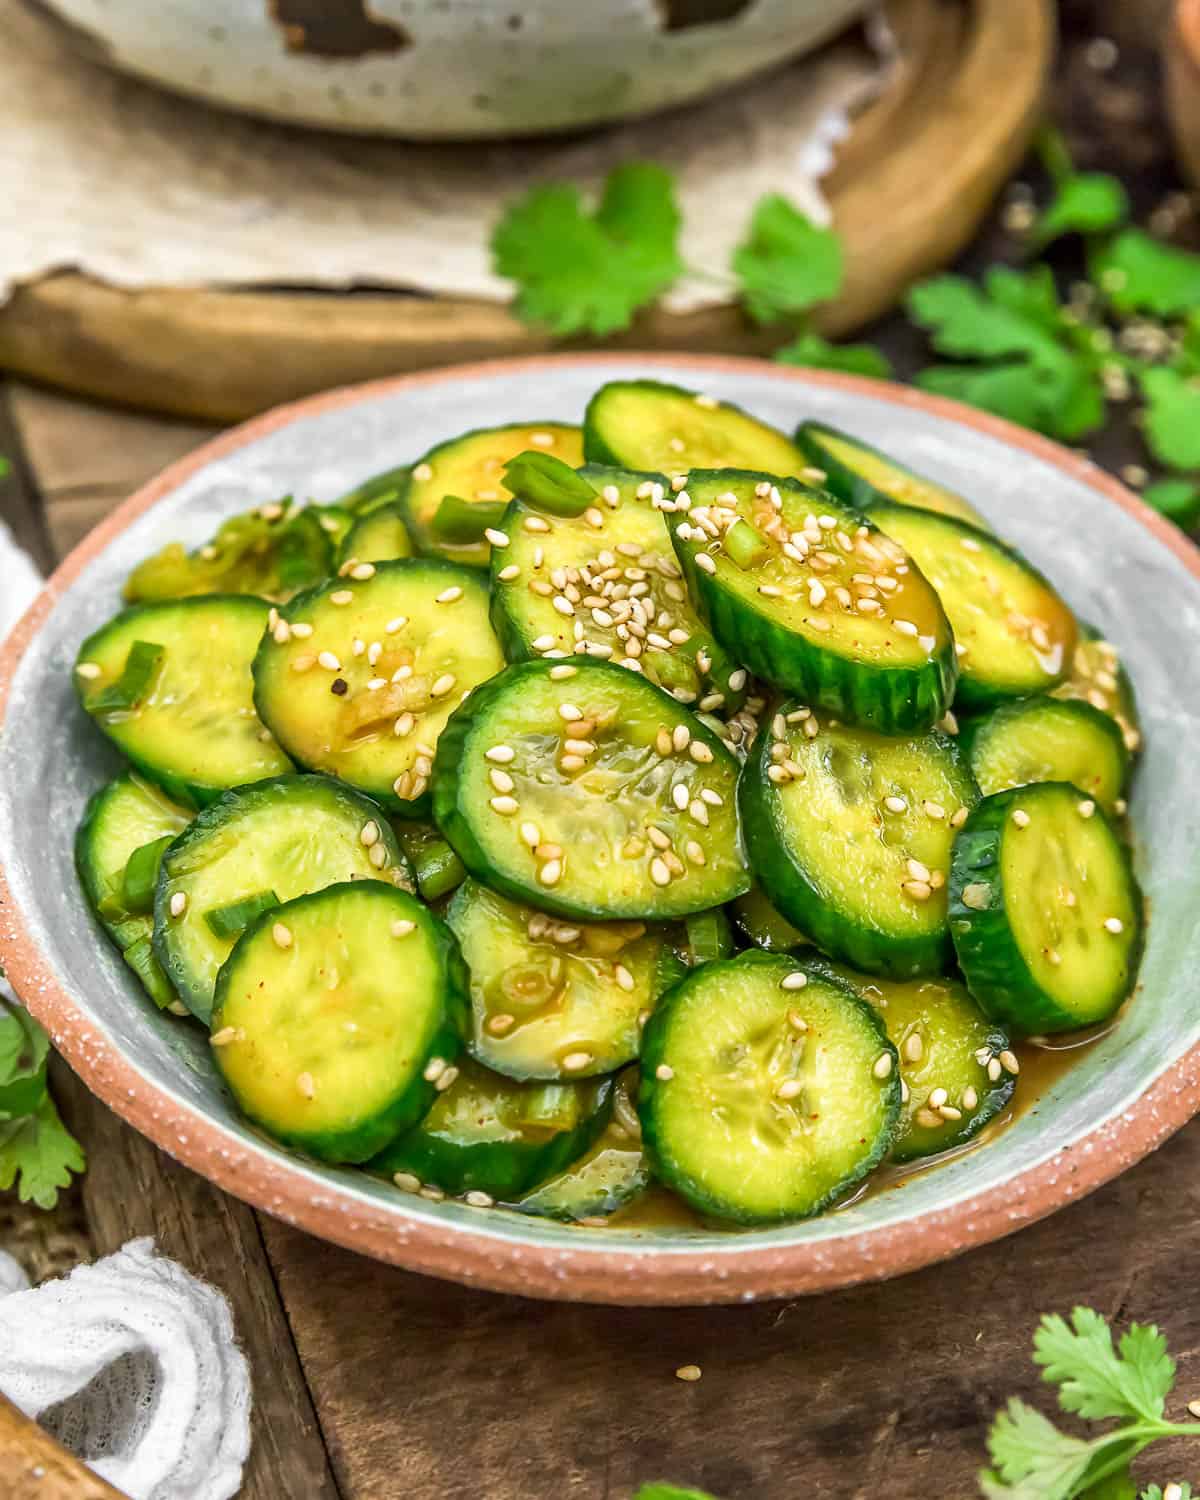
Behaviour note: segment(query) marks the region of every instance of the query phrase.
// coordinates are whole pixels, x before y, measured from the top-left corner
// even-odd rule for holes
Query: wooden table
[[[255,1378],[254,1440],[244,1500],[551,1500],[625,1500],[640,1481],[660,1477],[702,1486],[729,1500],[791,1496],[903,1500],[971,1495],[987,1420],[1009,1393],[1038,1393],[1027,1352],[1037,1313],[1087,1301],[1112,1318],[1162,1322],[1181,1361],[1180,1400],[1200,1393],[1200,1306],[1180,1295],[1200,1261],[1200,1124],[1185,1130],[1154,1157],[1091,1197],[1011,1239],[890,1284],[786,1304],[658,1312],[542,1304],[462,1289],[389,1269],[307,1237],[223,1195],[131,1132],[60,1069],[55,1086],[66,1117],[89,1151],[89,1174],[50,1216],[0,1204],[0,1239],[39,1278],[143,1235],[227,1293]],[[15,460],[15,476],[0,492],[3,515],[47,566],[145,477],[204,438],[210,430],[106,410],[12,383],[0,389],[0,450]],[[1088,165],[1125,166],[1144,209],[1172,185],[1148,53],[1132,45],[1112,74],[1100,75],[1083,61],[1083,41],[1096,33],[1095,5],[1069,0],[1059,94],[1077,153]],[[1091,446],[1112,468],[1141,458],[1132,429],[1118,421]],[[895,319],[876,334],[903,370],[918,363],[917,338]],[[995,222],[967,257],[973,267],[1014,249]],[[676,1381],[674,1367],[695,1362],[705,1371],[698,1385]]]

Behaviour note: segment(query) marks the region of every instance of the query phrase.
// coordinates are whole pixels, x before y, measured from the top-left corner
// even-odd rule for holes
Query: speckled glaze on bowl
[[[64,562],[0,655],[0,955],[16,988],[90,1089],[170,1154],[238,1196],[321,1237],[418,1271],[532,1296],[653,1304],[730,1301],[810,1292],[898,1274],[1006,1234],[1098,1186],[1158,1145],[1200,1106],[1200,869],[1200,773],[1194,753],[1200,712],[1200,553],[1094,465],[1039,437],[946,400],[860,378],[812,373],[730,358],[592,355],[497,361],[336,391],[275,411],[211,442],[135,494]],[[116,608],[119,585],[132,563],[171,538],[198,544],[224,515],[288,492],[324,499],[464,428],[537,415],[577,420],[592,390],[607,379],[638,375],[677,381],[737,402],[787,430],[805,415],[850,429],[962,491],[1057,581],[1072,604],[1122,647],[1136,682],[1148,740],[1133,799],[1141,875],[1153,912],[1140,992],[1114,1029],[997,1140],[821,1219],[752,1232],[581,1229],[410,1197],[354,1172],[309,1164],[262,1139],[240,1121],[216,1081],[198,1028],[154,1011],[87,913],[72,870],[72,836],[85,799],[116,763],[75,705],[69,670],[79,641]]]

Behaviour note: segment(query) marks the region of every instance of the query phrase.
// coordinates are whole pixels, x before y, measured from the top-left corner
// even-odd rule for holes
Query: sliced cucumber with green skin
[[[162,647],[162,659],[152,685],[134,709],[92,713],[94,723],[144,775],[162,787],[169,797],[191,806],[204,806],[226,789],[290,770],[288,758],[254,711],[250,665],[268,622],[269,605],[246,595],[209,595],[129,607],[82,643],[75,668],[75,683],[83,707],[88,711],[123,674],[132,649],[141,642]]]
[[[244,593],[279,602],[328,575],[333,563],[333,545],[314,508],[296,507],[289,497],[226,520],[209,542],[189,554],[181,543],[172,543],[138,565],[130,575],[123,589],[125,599],[133,604],[217,593]]]
[[[260,713],[300,765],[337,777],[372,796],[393,811],[416,819],[428,815],[428,787],[434,749],[447,718],[466,693],[500,670],[505,660],[489,623],[487,581],[476,572],[434,559],[410,559],[356,567],[351,576],[334,579],[294,600],[281,612],[275,630],[264,638],[254,662],[255,698]]]
[[[334,506],[358,516],[365,516],[376,510],[400,501],[407,485],[411,471],[411,465],[404,464],[372,476],[338,498]]]
[[[751,945],[770,951],[789,951],[808,943],[809,939],[772,906],[759,885],[753,885],[749,891],[731,903],[729,909],[734,923],[740,933]]]
[[[1118,649],[1093,627],[1080,622],[1079,635],[1067,677],[1052,690],[1052,696],[1065,699],[1081,699],[1114,719],[1121,731],[1125,746],[1131,755],[1141,750],[1142,737],[1135,693],[1132,682],[1122,663]]]
[[[338,560],[339,571],[352,569],[356,564],[395,560],[413,556],[414,549],[405,524],[401,508],[397,503],[375,509],[355,519],[342,542]]]
[[[457,1063],[457,1078],[435,1101],[423,1120],[367,1164],[370,1171],[382,1174],[414,1192],[420,1185],[437,1187],[447,1194],[482,1193],[493,1199],[518,1197],[558,1172],[588,1149],[603,1129],[612,1107],[612,1082],[606,1079],[588,1083],[520,1083],[496,1074],[465,1057]]]
[[[872,519],[908,552],[936,592],[950,621],[959,658],[958,707],[983,708],[1003,699],[1049,690],[1063,678],[1075,648],[1078,629],[1072,613],[1053,587],[1016,551],[992,535],[953,518],[902,506],[881,503],[871,509]]]
[[[879,1012],[899,1058],[903,1103],[890,1159],[900,1165],[957,1148],[973,1138],[1009,1104],[1016,1084],[1016,1075],[1005,1064],[1016,1067],[1006,1030],[984,1016],[961,982],[945,977],[893,982],[839,968],[835,971]]]
[[[749,887],[736,810],[737,764],[721,740],[676,701],[635,673],[606,663],[580,660],[577,664],[530,662],[514,665],[478,689],[455,711],[442,734],[434,767],[435,820],[472,875],[501,893],[566,918],[668,920],[722,904]]]
[[[889,738],[849,726],[820,723],[806,708],[785,704],[762,730],[743,774],[739,794],[748,847],[754,851],[756,875],[770,903],[828,953],[863,970],[901,978],[941,972],[952,958],[945,888],[956,830],[979,797],[964,755],[955,741],[937,731],[921,736]]]
[[[465,993],[465,976],[456,943],[448,928],[412,895],[380,881],[367,880],[330,886],[269,911],[244,933],[220,970],[213,1017],[213,1057],[241,1110],[276,1139],[328,1162],[365,1162],[424,1116],[439,1092],[453,1084]]]
[[[419,893],[426,902],[434,903],[451,894],[466,878],[466,870],[458,856],[434,825],[397,820],[393,829],[412,867]]]
[[[93,911],[157,1005],[163,1009],[176,999],[169,981],[148,947],[154,921],[149,912],[130,913],[124,899],[124,876],[130,856],[159,837],[174,836],[187,826],[190,814],[169,800],[156,786],[132,772],[126,772],[91,797],[76,836],[75,857],[80,880]]]
[[[575,517],[547,516],[521,501],[512,503],[492,541],[493,622],[510,660],[588,656],[629,665],[685,703],[703,705],[704,711],[734,711],[744,699],[748,675],[704,627],[690,601],[672,545],[665,508],[674,505],[670,483],[661,475],[588,466],[579,471],[596,489],[595,503]]]
[[[485,537],[455,543],[439,537],[433,524],[444,496],[453,495],[466,502],[490,505],[513,498],[504,483],[504,464],[529,448],[552,455],[573,467],[583,462],[583,435],[578,427],[556,422],[511,424],[468,431],[430,449],[412,468],[402,496],[403,511],[410,534],[418,550],[473,567],[487,567],[491,548]]]
[[[928,728],[942,717],[953,695],[957,669],[951,628],[936,594],[902,549],[863,517],[824,492],[756,471],[693,471],[688,478],[689,513],[674,520],[673,539],[691,589],[717,638],[754,672],[778,688],[850,721],[895,734]]]
[[[508,900],[471,879],[456,891],[446,914],[470,972],[472,1017],[468,1046],[475,1057],[497,1072],[518,1079],[570,1080],[609,1073],[637,1056],[643,1022],[660,994],[683,971],[661,931],[648,931],[643,923],[569,924]]]
[[[639,1109],[646,1151],[655,1174],[701,1212],[745,1224],[764,1224],[811,1216],[834,1204],[870,1173],[890,1149],[902,1104],[897,1055],[877,1012],[832,974],[782,955],[746,951],[733,959],[697,968],[663,1000],[644,1031]]]
[[[842,431],[816,422],[803,422],[796,431],[795,442],[809,461],[824,477],[809,474],[847,504],[861,510],[868,510],[876,503],[882,501],[952,516],[985,530],[991,529],[980,513],[962,495],[912,471],[869,444]]]
[[[162,861],[155,901],[154,938],[157,955],[188,1009],[199,1019],[208,1020],[218,973],[251,913],[221,932],[212,915],[270,892],[280,903],[335,883],[356,879],[380,879],[411,890],[411,869],[379,807],[348,787],[322,776],[287,776],[232,791],[202,813],[169,848]]]
[[[1066,783],[1045,782],[994,794],[980,801],[956,840],[950,879],[950,927],[959,962],[971,993],[985,1011],[1022,1036],[1069,1030],[1105,1021],[1120,1007],[1134,985],[1144,929],[1142,899],[1125,847],[1093,800]]]
[[[613,1115],[602,1134],[584,1154],[532,1193],[510,1205],[522,1213],[569,1222],[605,1220],[637,1199],[650,1184],[650,1171],[640,1140],[640,1125],[627,1087],[630,1070],[616,1078]]]
[[[981,792],[987,794],[1039,781],[1065,781],[1073,784],[1111,813],[1123,792],[1129,769],[1129,756],[1122,733],[1115,720],[1084,701],[1057,699],[1046,694],[1002,703],[988,715],[963,726],[962,741]]]
[[[614,381],[600,388],[589,402],[584,421],[584,451],[588,462],[635,470],[663,471],[669,474],[686,474],[690,469],[719,467],[757,469],[780,477],[799,475],[807,461],[793,443],[782,433],[732,405],[674,385],[652,381]]]

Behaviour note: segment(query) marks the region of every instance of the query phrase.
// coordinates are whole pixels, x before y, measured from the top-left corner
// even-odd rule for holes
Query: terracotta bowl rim
[[[1194,68],[1200,69],[1200,0],[1177,0],[1175,11],[1176,29],[1189,61]]]
[[[581,1232],[578,1250],[543,1246],[409,1214],[402,1199],[386,1209],[363,1203],[334,1183],[316,1193],[300,1165],[268,1159],[203,1112],[149,1083],[89,1021],[57,982],[52,963],[27,934],[0,865],[0,957],[16,990],[51,1034],[71,1067],[102,1101],[171,1156],[249,1204],[344,1247],[413,1270],[496,1290],[556,1299],[622,1304],[705,1304],[807,1294],[899,1275],[1002,1237],[1100,1186],[1160,1145],[1200,1109],[1200,1042],[1158,1075],[1140,1097],[1138,1107],[1103,1122],[1072,1146],[1017,1174],[1002,1187],[902,1221],[819,1243],[761,1247],[730,1240],[729,1247],[609,1249],[602,1233]],[[748,357],[664,353],[660,351],[545,355],[484,361],[342,387],[278,407],[205,443],[145,484],[82,541],[58,567],[0,650],[0,727],[17,667],[50,611],[87,564],[148,508],[202,467],[306,416],[396,392],[472,378],[523,374],[570,363],[594,366],[601,378],[610,366],[704,374],[772,373],[780,382],[821,386],[913,408],[969,427],[1053,465],[1135,517],[1199,579],[1200,552],[1174,527],[1096,465],[1039,435],[948,399],[865,377],[782,366]]]

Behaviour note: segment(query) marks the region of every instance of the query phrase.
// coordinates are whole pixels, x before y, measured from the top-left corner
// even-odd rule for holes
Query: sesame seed
[[[686,724],[677,724],[673,730],[671,736],[673,749],[678,752],[686,751],[691,741],[691,730]]]
[[[700,792],[700,799],[710,806],[719,807],[723,805],[723,800],[720,794],[711,788],[702,788]]]
[[[312,1074],[308,1072],[301,1072],[296,1079],[296,1086],[301,1095],[309,1100],[315,1096],[315,1083]]]
[[[795,991],[805,988],[808,982],[808,976],[802,971],[794,971],[781,978],[780,987],[786,991]]]
[[[443,697],[452,691],[456,683],[456,679],[453,674],[446,673],[436,679],[429,690],[432,697]]]
[[[553,886],[560,880],[562,872],[562,861],[558,859],[552,859],[543,863],[538,872],[538,881],[544,886]]]
[[[406,1172],[400,1171],[393,1174],[392,1181],[397,1188],[405,1192],[418,1193],[421,1189],[421,1181],[413,1174]]]
[[[1188,1403],[1187,1410],[1193,1417],[1200,1418],[1200,1400],[1195,1400]]]
[[[687,786],[682,783],[676,783],[672,790],[672,800],[676,808],[682,811],[686,809],[690,800]]]
[[[343,606],[352,602],[354,596],[352,591],[348,589],[335,590],[329,597],[330,603],[336,606]]]
[[[887,811],[897,814],[907,811],[908,804],[904,798],[894,795],[890,795],[884,799],[883,805]]]
[[[540,831],[535,823],[527,821],[521,824],[519,829],[520,837],[531,849],[535,849],[541,842]]]
[[[360,841],[363,846],[369,848],[377,842],[380,836],[380,830],[378,824],[373,820],[369,820],[360,831]]]
[[[414,921],[407,919],[397,919],[391,923],[391,936],[399,938],[409,935],[414,931],[416,925]]]
[[[948,1099],[948,1091],[943,1087],[938,1087],[931,1090],[927,1101],[930,1107],[934,1109],[938,1109],[946,1103]]]
[[[1005,1049],[998,1054],[998,1060],[1002,1068],[1011,1075],[1016,1076],[1020,1070],[1020,1065],[1016,1056],[1011,1050]]]
[[[530,434],[529,441],[532,446],[547,448],[553,447],[555,443],[555,436],[551,433],[543,431],[538,431]]]
[[[441,604],[451,603],[456,601],[462,597],[463,591],[460,586],[454,585],[444,590],[436,596],[435,602]]]
[[[496,791],[502,793],[512,793],[515,784],[513,779],[509,774],[498,768],[492,768],[489,773],[489,779],[491,784]]]
[[[969,809],[965,806],[960,806],[951,816],[949,820],[950,825],[956,829],[961,827],[966,821],[969,815]]]
[[[506,744],[498,744],[489,748],[485,753],[485,757],[488,761],[498,764],[509,764],[515,759],[515,752],[512,747]]]
[[[464,1196],[463,1201],[469,1206],[480,1208],[489,1208],[494,1206],[495,1201],[493,1197],[487,1193],[480,1190],[470,1190]]]
[[[1090,799],[1086,799],[1077,805],[1077,809],[1081,817],[1088,819],[1094,815],[1096,808],[1096,803]]]
[[[929,899],[932,893],[932,886],[925,881],[913,879],[902,883],[902,889],[913,900],[921,902]]]
[[[488,528],[484,529],[484,536],[489,543],[494,547],[501,548],[507,547],[510,542],[510,537],[504,532],[495,528]]]
[[[388,621],[385,627],[385,633],[390,634],[398,633],[408,622],[407,617],[399,616]]]
[[[661,1081],[670,1081],[674,1076],[674,1071],[668,1064],[662,1063],[657,1066],[655,1072],[655,1077]]]
[[[519,577],[520,569],[517,564],[509,564],[498,571],[497,577],[500,581],[509,582]]]
[[[558,711],[558,715],[564,722],[571,723],[581,720],[584,716],[582,711],[578,706],[568,703],[559,704]]]
[[[991,1057],[986,1064],[989,1080],[996,1083],[1000,1078],[1003,1070],[999,1058]]]
[[[568,1072],[577,1072],[587,1067],[593,1060],[593,1054],[586,1051],[578,1051],[567,1054],[562,1060],[562,1067]]]
[[[277,622],[273,629],[272,634],[275,643],[280,644],[286,644],[291,638],[291,631],[288,622],[282,620]]]
[[[237,1028],[230,1026],[225,1026],[212,1033],[209,1040],[211,1046],[220,1047],[228,1045],[237,1039]]]
[[[388,679],[379,677],[368,679],[366,686],[368,691],[378,691],[387,685]]]
[[[716,573],[717,569],[714,559],[707,552],[700,552],[695,555],[695,562],[702,570],[711,575]]]
[[[654,857],[650,865],[650,873],[652,881],[659,886],[665,886],[669,884],[671,877],[669,868],[660,857]]]
[[[728,682],[728,686],[731,691],[738,692],[744,688],[748,679],[748,674],[745,668],[739,668],[729,675]]]
[[[701,799],[697,798],[692,800],[689,806],[689,814],[694,821],[704,827],[709,827],[709,813],[706,805]]]
[[[551,529],[550,525],[544,518],[534,515],[526,515],[523,520],[523,530],[532,533],[548,533]]]
[[[169,903],[169,912],[172,917],[178,918],[182,916],[186,910],[188,902],[187,894],[179,890],[171,896]]]
[[[685,853],[689,861],[696,865],[704,866],[706,862],[706,857],[702,846],[694,840],[689,840],[685,846]]]
[[[490,798],[490,805],[495,812],[504,816],[512,815],[518,811],[519,804],[514,797],[507,795],[500,795]]]
[[[272,937],[276,946],[283,950],[289,949],[293,942],[293,935],[290,929],[282,922],[276,922],[272,928]]]
[[[711,764],[714,758],[714,753],[708,745],[698,740],[692,740],[688,748],[691,757],[697,764]]]
[[[397,718],[393,727],[395,736],[404,737],[411,733],[415,725],[415,719],[412,713],[406,711]]]
[[[942,1103],[938,1108],[938,1112],[944,1120],[954,1122],[962,1119],[962,1111],[957,1108],[946,1103]]]
[[[602,498],[611,506],[615,506],[619,504],[620,498],[620,493],[618,487],[611,484],[604,487],[602,491]]]
[[[924,1054],[924,1043],[920,1033],[914,1032],[903,1043],[902,1054],[905,1060],[914,1063],[920,1062]]]
[[[336,672],[340,670],[340,663],[338,659],[332,652],[327,651],[323,651],[318,654],[317,660],[320,666],[328,670]]]
[[[542,652],[548,651],[555,646],[557,637],[550,633],[546,633],[535,638],[532,643],[532,648],[537,651]]]
[[[916,1123],[923,1128],[937,1128],[942,1122],[941,1117],[933,1111],[924,1107],[917,1111],[915,1118]]]
[[[422,483],[432,478],[433,472],[431,465],[426,462],[421,462],[414,467],[413,471],[413,477]]]
[[[675,1371],[676,1378],[684,1382],[693,1383],[702,1379],[702,1370],[698,1365],[690,1364],[678,1367]],[[701,397],[696,397],[696,404],[711,404],[715,406],[715,402],[703,401]]]
[[[634,975],[622,964],[617,963],[614,970],[614,976],[619,987],[626,992],[632,992],[635,987]]]
[[[1117,917],[1109,917],[1104,920],[1103,925],[1106,931],[1114,935],[1122,933],[1124,929],[1124,925],[1121,919]]]
[[[783,1100],[790,1100],[802,1094],[803,1086],[799,1079],[788,1079],[781,1083],[775,1091],[777,1097]]]
[[[568,679],[577,675],[577,669],[574,665],[565,664],[552,667],[548,675],[550,679],[555,681]]]
[[[874,1077],[881,1080],[887,1078],[892,1074],[893,1060],[891,1053],[884,1052],[876,1059],[872,1071]]]
[[[1029,814],[1022,809],[1018,808],[1012,812],[1011,818],[1013,823],[1017,828],[1022,829],[1028,826],[1030,822]]]
[[[923,809],[927,817],[933,820],[941,820],[945,818],[946,814],[943,806],[927,799],[923,804]]]
[[[439,1202],[444,1200],[445,1194],[441,1188],[431,1185],[426,1185],[419,1188],[419,1196],[434,1202]]]
[[[306,639],[311,637],[313,633],[313,626],[307,622],[297,622],[290,625],[291,633],[294,637],[301,639]]]
[[[500,1013],[490,1017],[486,1023],[486,1028],[491,1034],[502,1035],[509,1031],[515,1023],[515,1016],[509,1013]]]
[[[383,843],[376,843],[369,848],[368,855],[368,861],[375,869],[381,869],[388,863],[388,855],[386,847]]]

